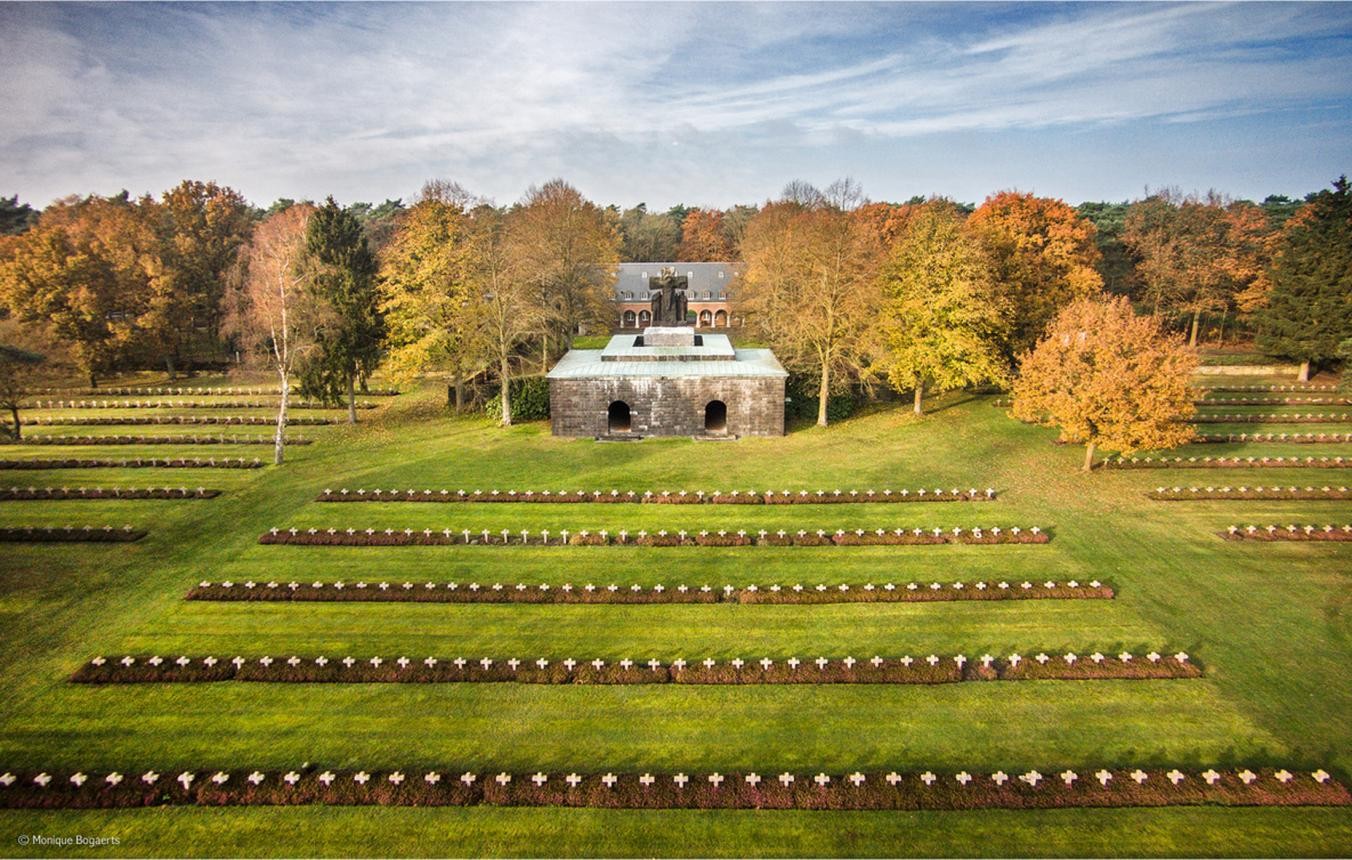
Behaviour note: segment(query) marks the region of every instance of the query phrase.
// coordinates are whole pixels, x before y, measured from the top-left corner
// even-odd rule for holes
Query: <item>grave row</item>
[[[850,530],[757,531],[670,531],[588,530],[481,530],[364,528],[273,528],[259,537],[259,543],[320,546],[439,546],[444,545],[515,546],[605,546],[628,545],[653,547],[878,546],[957,544],[1044,544],[1051,538],[1041,527],[1023,528],[1016,526],[1007,529],[998,527],[974,527]]]
[[[1303,392],[1334,391],[1338,390],[1338,384],[1316,384],[1310,383],[1288,384],[1249,384],[1245,385],[1224,383],[1213,385],[1200,384],[1193,386],[1204,391],[1221,392]]]
[[[1308,524],[1302,525],[1290,524],[1283,526],[1269,524],[1265,526],[1248,525],[1244,526],[1231,525],[1220,535],[1230,540],[1352,542],[1352,524],[1337,526],[1331,524],[1319,525]]]
[[[245,657],[126,655],[120,658],[94,657],[69,677],[71,682],[93,684],[243,682],[313,683],[492,683],[629,685],[634,684],[755,685],[800,684],[931,684],[1036,680],[1149,680],[1199,678],[1204,673],[1184,651],[1167,657],[1153,650],[1141,657],[1128,652],[1108,656],[1097,651],[1083,656],[1077,653],[995,656],[988,653],[972,659],[964,655],[886,658],[762,658],[645,660],[477,658],[341,657]]]
[[[724,586],[698,585],[582,584],[491,584],[446,582],[332,581],[297,582],[203,581],[189,591],[184,599],[215,601],[338,601],[524,604],[825,604],[876,602],[936,602],[973,600],[1080,599],[1113,599],[1115,590],[1095,579],[1088,583],[1044,581],[952,582],[862,583],[815,584]]]
[[[1352,443],[1352,433],[1245,433],[1205,434],[1195,437],[1192,441],[1196,443],[1237,443],[1257,442],[1307,444]]]
[[[1133,457],[1110,457],[1103,460],[1100,467],[1107,469],[1185,468],[1352,468],[1352,457],[1346,458],[1341,456],[1303,457],[1266,456],[1174,457]]]
[[[134,542],[146,536],[147,532],[128,525],[117,528],[110,525],[98,526],[67,526],[58,527],[15,526],[0,528],[0,542],[37,542],[41,543],[56,542]]]
[[[889,503],[916,501],[987,501],[996,499],[996,489],[922,488],[907,490],[781,490],[646,491],[642,492],[613,490],[540,491],[439,489],[324,489],[315,500],[323,502],[350,502],[373,501],[398,502],[477,502],[586,503],[713,504],[815,504],[872,502]]]
[[[217,489],[198,488],[110,487],[78,487],[74,488],[36,487],[21,488],[0,488],[0,501],[48,501],[71,500],[124,500],[205,499],[217,497],[221,491]]]
[[[260,468],[264,465],[260,459],[246,460],[242,458],[126,458],[121,459],[101,458],[77,458],[47,459],[31,458],[33,459],[0,460],[0,470],[38,470],[104,468],[214,468],[245,469]]]
[[[1226,405],[1231,406],[1271,406],[1294,405],[1344,405],[1350,402],[1347,397],[1331,396],[1313,396],[1309,397],[1270,397],[1266,398],[1246,397],[1209,397],[1194,401],[1195,405],[1204,406]]]
[[[245,400],[225,401],[97,400],[37,400],[30,403],[20,404],[22,409],[210,409],[277,408],[277,403]],[[328,403],[321,401],[299,400],[288,403],[290,409],[347,409],[349,405]],[[375,403],[358,401],[354,408],[364,410],[377,408]]]
[[[235,387],[123,387],[101,388],[47,388],[37,390],[44,395],[60,394],[77,397],[106,395],[119,396],[199,396],[222,395],[245,396],[253,395],[280,396],[280,389],[276,387]],[[394,396],[400,393],[397,389],[388,388],[380,389],[376,388],[359,392],[363,396]]]
[[[1341,500],[1352,499],[1352,492],[1345,486],[1334,488],[1326,486],[1320,487],[1246,487],[1176,487],[1169,488],[1160,486],[1146,494],[1148,498],[1161,501],[1218,500]]]
[[[1304,414],[1284,413],[1245,413],[1223,414],[1211,413],[1195,415],[1189,419],[1192,423],[1270,423],[1274,424],[1293,423],[1341,423],[1352,421],[1352,413],[1344,412],[1308,413]]]
[[[30,435],[9,444],[41,446],[151,445],[275,445],[275,439],[267,436],[149,435]],[[286,445],[310,445],[314,440],[296,437],[286,439]]]
[[[28,417],[20,420],[22,426],[140,426],[163,425],[228,425],[251,426],[276,426],[276,417],[262,416],[219,416],[215,415],[197,416],[143,416]],[[291,426],[322,426],[336,423],[334,418],[319,416],[298,416],[288,415],[286,425]]]
[[[334,770],[306,765],[294,770],[75,771],[17,770],[0,773],[0,808],[130,808],[173,805],[226,806],[232,805],[539,806],[619,808],[686,808],[864,810],[931,810],[1192,806],[1344,806],[1352,804],[1352,793],[1322,767],[1312,771],[1251,767],[1200,770],[1121,768],[1028,770],[1024,773],[951,771],[755,772],[545,772],[414,768],[387,770]]]

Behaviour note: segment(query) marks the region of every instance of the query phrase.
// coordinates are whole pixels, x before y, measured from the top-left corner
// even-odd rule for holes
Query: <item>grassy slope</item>
[[[1226,761],[1318,763],[1352,771],[1346,678],[1349,547],[1225,544],[1212,534],[1232,521],[1348,521],[1352,503],[1149,503],[1141,491],[1162,483],[1347,483],[1347,471],[1076,473],[1079,452],[1050,445],[1048,432],[1015,424],[985,401],[953,396],[922,422],[890,410],[780,439],[721,444],[668,440],[622,445],[551,439],[542,425],[500,431],[479,420],[444,421],[432,390],[387,403],[361,427],[301,428],[319,444],[294,450],[285,469],[0,473],[6,485],[205,485],[230,491],[215,501],[0,503],[0,522],[132,522],[153,528],[145,542],[123,547],[6,546],[0,554],[1,759],[9,766],[162,767],[341,765],[712,768],[995,767]],[[928,814],[602,812],[553,810],[177,810],[0,814],[0,854],[17,851],[10,833],[122,834],[124,853],[691,854],[1347,853],[1352,847],[1352,813],[1328,810],[1199,810]],[[933,688],[597,689],[593,688],[208,686],[96,689],[67,686],[63,676],[94,652],[149,651],[564,656],[780,655],[1180,646],[1207,663],[1209,678],[1191,682],[1034,683]],[[477,578],[484,581],[730,583],[1100,576],[1121,587],[1118,601],[827,607],[493,607],[378,605],[229,605],[181,601],[193,581],[224,578]],[[1050,546],[831,550],[445,549],[330,550],[257,546],[255,537],[270,525],[446,528],[789,528],[1021,524],[1053,528]],[[311,502],[319,488],[386,487],[702,489],[996,486],[999,502],[779,509],[544,506],[321,505]],[[256,448],[149,446],[155,456],[259,454]],[[1225,446],[1200,452],[1307,453],[1307,446]],[[1352,446],[1318,446],[1311,454],[1352,453]],[[53,449],[29,448],[9,456],[53,456]],[[134,432],[198,432],[163,426]]]

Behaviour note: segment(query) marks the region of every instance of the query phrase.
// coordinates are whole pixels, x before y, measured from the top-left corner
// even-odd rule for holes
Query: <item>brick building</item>
[[[614,296],[617,311],[615,326],[625,330],[643,329],[650,325],[649,294],[650,279],[658,276],[664,267],[671,267],[688,280],[686,296],[695,327],[702,330],[731,328],[740,324],[729,305],[740,275],[740,266],[732,263],[643,262],[619,264]]]

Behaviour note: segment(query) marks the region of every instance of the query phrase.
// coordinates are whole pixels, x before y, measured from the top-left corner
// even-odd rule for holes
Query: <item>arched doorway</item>
[[[720,400],[712,400],[705,406],[704,427],[706,433],[724,433],[727,429],[727,408],[725,402]]]
[[[726,328],[728,325],[728,321],[727,312],[723,310],[718,310],[714,316],[714,325],[718,328]]]
[[[635,312],[631,310],[628,310],[623,313],[622,322],[622,328],[634,328],[636,323],[636,317]]]
[[[608,433],[626,433],[631,431],[631,413],[629,405],[623,401],[614,401],[608,407]]]
[[[701,328],[712,326],[713,318],[709,310],[702,310],[699,315],[699,324]]]
[[[651,312],[647,310],[641,310],[638,315],[638,322],[640,327],[646,327],[650,325],[651,321]]]

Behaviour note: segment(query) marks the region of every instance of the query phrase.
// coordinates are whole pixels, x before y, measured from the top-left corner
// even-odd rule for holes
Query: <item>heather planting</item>
[[[1084,584],[1074,579],[1067,581],[932,582],[838,583],[745,585],[675,584],[563,583],[557,586],[544,583],[417,582],[380,580],[289,582],[201,581],[185,595],[188,600],[231,601],[409,602],[499,604],[735,604],[754,605],[866,603],[916,603],[976,600],[1113,599],[1115,589],[1095,579]]]
[[[1352,459],[1340,456],[1304,457],[1264,456],[1176,457],[1121,457],[1105,459],[1100,466],[1105,469],[1195,468],[1328,468],[1332,469],[1352,467]]]
[[[1187,419],[1196,424],[1209,423],[1223,423],[1228,424],[1241,423],[1285,424],[1298,423],[1344,423],[1352,420],[1352,413],[1345,412],[1298,413],[1233,413],[1229,414],[1213,413],[1200,413]]]
[[[0,774],[0,808],[53,809],[100,809],[190,805],[209,807],[321,805],[332,806],[550,806],[622,809],[917,810],[1044,809],[1087,807],[1236,806],[1346,806],[1352,803],[1352,792],[1323,768],[1214,766],[1205,769],[1097,767],[1032,769],[1023,772],[929,769],[919,772],[797,769],[793,771],[708,772],[697,769],[650,772],[469,769],[413,767],[402,769],[332,769],[306,765],[296,769],[135,769],[127,771],[13,770]]]
[[[257,436],[157,435],[29,435],[21,439],[21,444],[39,446],[55,446],[59,445],[78,446],[102,445],[273,445],[273,438]],[[288,438],[288,444],[299,445],[313,444],[313,440],[300,438]]]
[[[1352,542],[1352,524],[1336,525],[1332,524],[1276,525],[1270,524],[1265,526],[1249,525],[1242,526],[1231,525],[1220,535],[1228,540],[1275,541],[1298,542]]]
[[[1343,405],[1349,403],[1349,399],[1345,397],[1331,396],[1308,396],[1304,397],[1209,397],[1194,402],[1198,405],[1213,406],[1269,406],[1300,405]]]
[[[115,396],[160,397],[167,396],[280,396],[280,389],[274,386],[232,386],[210,387],[147,386],[143,387],[54,388],[35,389],[35,394],[52,395],[63,395],[68,398]],[[359,393],[363,396],[396,396],[401,392],[392,388],[370,388]]]
[[[1193,443],[1247,443],[1333,444],[1344,443],[1352,443],[1352,433],[1242,433],[1208,434],[1199,435],[1193,439]]]
[[[716,504],[772,505],[975,501],[990,501],[996,498],[996,489],[922,488],[912,490],[796,490],[663,491],[579,490],[544,491],[437,489],[325,488],[315,500],[329,502],[383,501],[387,502],[588,503],[678,504],[683,505]]]
[[[41,470],[103,468],[126,469],[149,468],[201,468],[246,469],[262,468],[263,463],[257,459],[247,460],[243,458],[126,458],[122,459],[92,458],[41,459],[0,460],[0,470]]]
[[[216,489],[199,488],[144,487],[29,487],[0,488],[0,501],[49,501],[82,500],[208,499],[217,497],[222,491]]]
[[[275,424],[275,419],[264,416],[170,415],[141,416],[87,416],[65,417],[35,416],[22,419],[21,423],[26,426],[130,426],[153,425],[216,425],[271,426]],[[329,425],[335,423],[334,419],[322,416],[289,416],[286,424],[296,426],[308,426]]]
[[[1335,501],[1352,499],[1352,493],[1346,486],[1334,487],[1259,486],[1253,487],[1196,487],[1165,487],[1161,486],[1147,494],[1150,498],[1161,501],[1218,500],[1320,500]]]
[[[116,527],[110,525],[96,526],[87,525],[81,526],[66,525],[61,527],[11,526],[0,527],[0,542],[29,543],[63,543],[70,542],[93,543],[124,543],[137,541],[145,537],[148,532],[128,525]]]
[[[36,400],[21,406],[27,409],[59,410],[64,409],[175,409],[181,410],[275,408],[277,404],[265,401],[247,400],[177,400],[171,401],[153,400]],[[347,408],[347,406],[336,406],[322,401],[296,400],[290,403],[290,408],[307,409],[328,409]],[[359,401],[352,408],[364,410],[377,408],[375,403]]]
[[[1140,656],[1125,651],[1115,655],[1096,652],[1085,654],[1012,654],[1005,656],[928,655],[892,657],[783,657],[639,659],[610,660],[582,657],[423,657],[267,655],[256,657],[130,655],[92,658],[71,676],[71,682],[93,684],[176,683],[235,681],[303,683],[403,683],[650,684],[737,685],[788,684],[934,684],[987,681],[1044,680],[1150,680],[1200,678],[1202,669],[1183,651],[1166,657],[1155,651]]]
[[[954,544],[1046,544],[1051,536],[1040,527],[989,527],[952,527],[836,530],[758,531],[753,533],[744,529],[691,532],[687,531],[607,530],[499,530],[384,528],[272,528],[258,538],[259,543],[317,546],[492,546],[589,547],[612,546],[666,547],[911,546]]]

